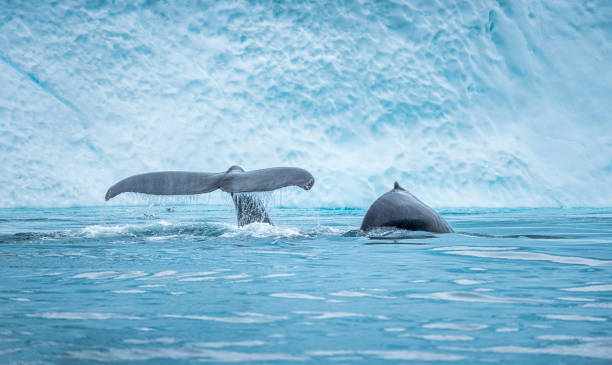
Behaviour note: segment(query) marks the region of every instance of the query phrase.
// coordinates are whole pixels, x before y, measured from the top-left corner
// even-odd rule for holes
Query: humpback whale
[[[227,171],[219,173],[175,171],[152,172],[131,176],[120,181],[110,187],[105,196],[106,201],[124,192],[131,192],[156,195],[188,195],[208,193],[218,189],[230,193],[236,210],[238,225],[243,226],[255,222],[261,222],[272,223],[261,199],[254,195],[245,193],[272,191],[281,188],[291,186],[297,186],[309,191],[314,184],[314,177],[304,169],[292,167],[276,167],[250,171],[246,171],[239,166],[231,166]]]
[[[369,208],[364,218],[361,226],[361,230],[368,231],[377,227],[395,227],[407,230],[420,231],[426,231],[436,233],[451,233],[453,231],[449,224],[435,211],[399,185],[396,181],[393,189],[380,196]]]

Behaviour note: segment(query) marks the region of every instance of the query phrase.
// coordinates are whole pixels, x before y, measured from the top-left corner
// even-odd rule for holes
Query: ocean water
[[[154,362],[159,363],[398,363],[403,361],[463,363],[496,362],[533,363],[609,363],[612,359],[612,209],[440,209],[457,233],[450,234],[381,230],[365,235],[356,231],[365,213],[364,209],[273,209],[270,214],[275,225],[254,224],[237,229],[231,205],[153,204],[149,206],[109,206],[77,208],[0,208],[0,362],[9,364]]]
[[[510,0],[277,1],[271,0],[202,1],[108,0],[0,1],[0,363],[192,362],[323,363],[443,362],[610,363],[612,359],[612,208],[612,169],[612,2],[608,0]],[[104,192],[120,179],[139,173],[164,170],[222,172],[236,164],[248,170],[278,166],[305,167],[317,180],[310,192],[289,188],[265,195],[275,225],[255,224],[238,229],[228,194],[158,199],[122,195],[104,204]],[[368,205],[396,182],[439,210],[457,231],[449,235],[383,230],[364,235],[357,231]]]

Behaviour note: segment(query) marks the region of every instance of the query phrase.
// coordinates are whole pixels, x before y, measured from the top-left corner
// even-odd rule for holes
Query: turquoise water
[[[68,0],[62,1],[0,1],[0,344],[0,364],[128,362],[345,363],[423,362],[612,363],[612,209],[504,209],[500,207],[612,207],[612,40],[612,1],[483,0],[339,2],[327,1],[145,1]],[[137,173],[170,170],[222,172],[234,164],[250,170],[279,166],[303,167],[313,174],[317,184],[308,192],[292,187],[266,197],[299,209],[275,209],[270,213],[275,226],[257,224],[238,229],[228,194],[156,201],[149,206],[125,193],[99,208],[110,185]],[[320,209],[339,207],[367,207],[395,181],[432,207],[487,206],[501,209],[446,209],[441,211],[458,233],[443,235],[396,231],[358,232],[365,209]]]
[[[605,363],[612,360],[612,209],[456,209],[440,211],[458,233],[445,235],[399,231],[378,231],[365,236],[356,232],[365,210],[275,209],[270,214],[276,226],[257,224],[236,229],[234,211],[228,206],[178,205],[169,210],[162,206],[0,210],[0,363],[70,363],[146,361],[158,362],[319,363],[396,363],[401,360],[458,362]]]

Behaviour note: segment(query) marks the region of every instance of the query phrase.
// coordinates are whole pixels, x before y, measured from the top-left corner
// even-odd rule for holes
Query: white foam
[[[167,337],[160,337],[162,338],[150,339],[127,339],[123,340],[124,343],[135,344],[144,344],[155,343],[172,344],[176,342],[176,339]]]
[[[81,233],[87,237],[93,238],[102,235],[122,233],[134,226],[125,224],[127,225],[109,226],[104,226],[96,225],[88,226],[82,229]]]
[[[496,332],[505,333],[511,332],[515,332],[519,331],[519,329],[515,327],[500,327],[495,330]]]
[[[212,276],[204,276],[200,277],[191,277],[180,279],[178,280],[180,281],[185,282],[189,282],[208,281],[213,281],[218,279],[218,277]]]
[[[606,284],[604,285],[593,285],[581,287],[565,288],[561,290],[576,292],[591,292],[608,291],[612,291],[612,284]]]
[[[263,238],[294,238],[303,236],[301,232],[294,228],[289,228],[276,226],[265,223],[260,223],[256,222],[240,227],[235,227],[230,231],[222,234],[221,237],[226,238],[248,237]]]
[[[308,253],[300,252],[292,252],[284,251],[264,250],[252,250],[250,251],[246,251],[248,252],[264,254],[269,254],[290,255],[308,257],[312,257],[316,255]]]
[[[0,355],[4,355],[17,352],[24,350],[24,348],[14,348],[10,349],[6,349],[0,350]]]
[[[319,225],[318,226],[311,228],[302,230],[302,233],[308,235],[313,235],[317,236],[322,235],[339,235],[345,233],[345,232],[350,229],[345,229],[334,227]]]
[[[463,251],[468,250],[491,251],[498,251],[515,250],[520,247],[511,247],[513,246],[505,247],[499,247],[479,246],[446,246],[442,247],[431,248],[434,251]]]
[[[363,350],[359,351],[345,350],[312,350],[305,353],[307,355],[315,357],[335,357],[331,360],[338,360],[337,356],[345,356],[358,355],[373,356],[387,360],[402,360],[425,361],[455,361],[464,359],[464,356],[447,354],[442,354],[422,351],[402,350]],[[348,359],[355,359],[360,360],[360,358],[356,358],[352,356]]]
[[[312,351],[307,351],[306,354],[312,356],[323,356],[327,357],[332,356],[353,355],[357,352],[349,350],[310,350]]]
[[[21,297],[12,297],[7,299],[20,302],[30,302],[30,299]]]
[[[237,346],[242,347],[249,347],[262,346],[266,345],[266,342],[257,340],[250,341],[246,341],[224,342],[200,342],[193,344],[201,347],[216,348],[231,347]]]
[[[442,354],[422,351],[402,350],[368,350],[366,351],[358,351],[359,354],[376,356],[382,359],[391,360],[404,360],[427,361],[456,361],[465,359],[465,356],[448,354]]]
[[[165,314],[159,315],[160,317],[165,318],[190,319],[219,322],[228,323],[234,323],[253,324],[274,322],[290,318],[286,316],[277,316],[258,313],[244,312],[242,313],[235,313],[238,315],[234,317],[220,317],[204,315],[187,315]]]
[[[169,249],[162,249],[159,251],[171,254],[179,254],[183,253],[179,250],[177,249],[173,249],[167,248]],[[172,235],[177,237],[179,236],[177,235]],[[165,237],[169,237],[171,236],[167,236]]]
[[[479,251],[459,251],[447,251],[443,253],[449,254],[487,258],[495,258],[517,260],[542,261],[546,261],[558,263],[594,266],[604,266],[612,264],[612,261],[568,256],[557,256],[548,254],[529,252],[498,251],[492,252],[479,250]]]
[[[577,315],[557,315],[552,314],[548,315],[543,315],[543,317],[550,319],[562,320],[569,321],[587,321],[602,322],[607,320],[606,318],[602,317],[587,316]]]
[[[527,299],[512,297],[498,297],[470,292],[453,291],[455,292],[442,292],[419,294],[410,294],[405,297],[409,298],[430,299],[454,301],[475,302],[500,303],[531,303],[542,302],[541,300]]]
[[[128,232],[137,230],[148,229],[154,229],[157,227],[166,227],[171,226],[174,224],[165,220],[160,220],[155,222],[147,224],[140,225],[130,224],[126,224],[111,226],[93,225],[85,227],[79,231],[83,236],[90,238],[95,238],[101,236],[110,236]],[[146,239],[154,238],[150,237]]]
[[[154,236],[146,237],[145,239],[148,241],[161,241],[175,238],[180,236],[174,234],[173,235],[161,236]],[[170,251],[166,251],[169,253],[174,253],[176,252]]]
[[[423,328],[434,329],[449,329],[467,331],[479,330],[484,329],[489,326],[485,324],[473,324],[451,323],[430,323],[423,325]]]
[[[122,294],[137,294],[146,293],[146,291],[137,289],[127,289],[125,290],[117,290],[113,291],[113,293]]]
[[[595,301],[595,299],[590,298],[572,297],[559,297],[556,299],[567,301],[587,302]]]
[[[328,294],[332,296],[349,297],[365,297],[384,298],[390,298],[392,297],[373,294],[366,293],[364,292],[353,291],[349,291],[343,290],[345,291],[341,291],[330,293]]]
[[[166,270],[154,274],[150,276],[147,278],[145,279],[153,279],[166,278],[174,276],[177,274],[177,271],[171,270]]]
[[[300,314],[309,314],[313,315],[309,318],[316,319],[328,319],[339,318],[360,317],[364,317],[364,315],[359,313],[343,312],[319,312],[301,311],[297,311],[293,313]],[[314,315],[311,314],[316,314]]]
[[[468,279],[457,279],[452,281],[456,283],[456,284],[463,285],[475,285],[485,283],[484,281],[480,281]]]
[[[215,271],[196,272],[181,274],[178,276],[183,277],[202,276],[214,275],[222,271],[231,271],[229,270],[217,270]]]
[[[309,294],[297,293],[272,293],[274,294],[270,294],[270,296],[275,297],[293,299],[298,299],[317,300],[324,300],[327,298],[315,296]]]
[[[541,354],[567,356],[574,356],[605,359],[612,359],[612,346],[608,343],[589,342],[589,343],[575,345],[540,347],[536,348],[517,346],[501,346],[485,348],[481,349],[481,351],[485,351],[501,353],[534,354],[543,355]]]
[[[381,320],[388,320],[388,317],[381,315],[367,315],[359,313],[347,312],[332,312],[310,311],[295,311],[292,313],[309,315],[313,319],[331,319],[338,318],[361,317],[369,317]]]
[[[608,342],[612,341],[612,337],[594,337],[582,336],[560,335],[542,335],[537,337],[538,339],[552,341],[571,341],[576,340],[586,342],[591,342],[596,341],[594,342],[603,341]]]
[[[119,275],[114,278],[117,279],[128,279],[140,277],[145,276],[148,274],[142,271],[132,271],[130,272],[124,273]]]
[[[120,273],[113,271],[105,271],[101,272],[91,272],[74,275],[72,278],[78,278],[97,279],[106,279],[115,277]]]
[[[228,279],[242,279],[252,277],[248,274],[244,273],[240,274],[222,276],[219,278]]]
[[[274,278],[287,277],[291,277],[296,275],[292,273],[279,273],[277,274],[270,274],[262,276],[261,278]]]
[[[145,318],[142,317],[116,314],[112,313],[83,312],[45,312],[43,313],[38,313],[26,314],[27,317],[33,317],[51,319],[81,320],[89,320],[91,319],[96,320],[119,319],[140,320]]]
[[[181,348],[154,348],[150,347],[144,348],[110,348],[104,351],[93,350],[71,351],[65,352],[66,356],[82,360],[107,361],[148,361],[156,359],[171,359],[175,360],[195,358],[202,361],[215,363],[226,362],[244,363],[249,362],[261,362],[284,361],[288,362],[303,361],[307,358],[283,353],[261,353],[251,352],[247,353],[231,351],[226,351],[214,350],[206,348],[187,347]]]
[[[431,335],[427,335],[417,336],[425,339],[435,341],[468,341],[473,340],[475,339],[471,336],[459,335],[445,335],[429,334]]]
[[[598,308],[612,308],[612,304],[611,302],[608,302],[604,303],[588,303],[583,305],[583,307]]]

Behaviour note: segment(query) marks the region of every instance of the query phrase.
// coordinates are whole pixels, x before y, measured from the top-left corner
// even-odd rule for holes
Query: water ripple
[[[523,298],[507,297],[498,297],[471,292],[451,291],[449,292],[441,292],[421,294],[408,294],[407,298],[431,299],[454,301],[476,302],[495,303],[535,303],[546,302],[541,300]]]
[[[189,315],[167,314],[162,314],[158,316],[164,318],[188,319],[192,319],[206,321],[211,321],[229,323],[242,323],[246,324],[261,323],[268,323],[287,319],[290,317],[284,316],[270,315],[258,313],[252,313],[247,312],[243,313],[236,313],[238,316],[230,317],[225,317],[202,315]]]
[[[525,252],[520,252],[506,251],[509,249],[505,249],[502,251],[480,250],[464,251],[460,250],[443,252],[447,254],[478,257],[485,258],[495,258],[517,260],[548,261],[557,263],[581,265],[594,266],[601,266],[612,265],[612,261],[578,257],[564,256],[559,256],[541,253]]]
[[[143,317],[110,313],[84,312],[46,312],[42,313],[38,313],[26,314],[27,317],[32,317],[50,319],[78,320],[91,320],[89,319],[98,320],[119,319],[140,320],[144,319]]]

